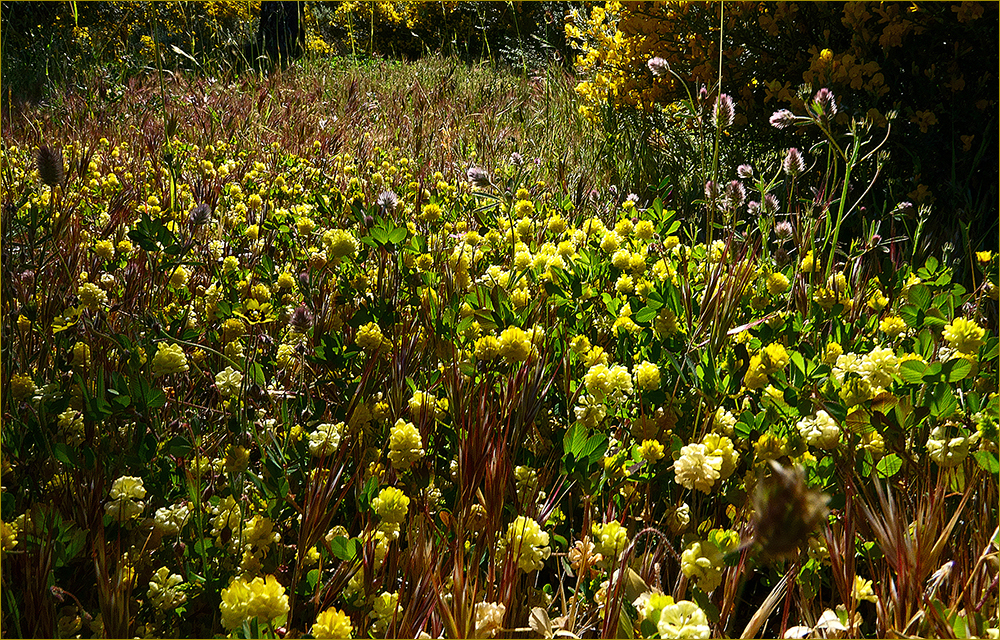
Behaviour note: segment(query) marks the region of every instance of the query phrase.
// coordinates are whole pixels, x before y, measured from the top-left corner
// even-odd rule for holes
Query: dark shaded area
[[[516,68],[534,69],[543,67],[554,58],[571,67],[574,54],[566,40],[564,29],[565,16],[573,8],[587,4],[580,2],[547,2],[461,2],[444,13],[440,4],[429,2],[418,5],[416,9],[420,16],[415,27],[400,26],[377,20],[374,25],[364,10],[356,10],[352,26],[354,38],[352,43],[350,29],[334,25],[332,17],[341,2],[312,2],[311,8],[326,42],[335,43],[339,54],[361,54],[414,60],[425,54],[455,55],[467,62],[476,62],[486,59]]]
[[[302,3],[294,0],[270,1],[260,3],[260,21],[257,32],[256,44],[257,52],[273,61],[285,62],[299,57],[303,51],[304,29],[302,23]]]

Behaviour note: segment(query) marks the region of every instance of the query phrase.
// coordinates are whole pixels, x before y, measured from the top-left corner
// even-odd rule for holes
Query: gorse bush
[[[851,182],[846,173],[881,141],[860,122],[836,123],[834,95],[821,92],[801,110],[776,115],[775,124],[800,127],[823,162],[805,162],[800,151],[727,175],[699,203],[721,224],[700,241],[701,227],[662,204],[603,189],[580,199],[557,180],[559,163],[520,152],[564,153],[524,136],[515,147],[472,145],[478,123],[408,127],[429,104],[447,119],[446,105],[478,92],[474,72],[421,62],[407,100],[383,101],[357,77],[349,83],[312,62],[249,82],[242,93],[218,80],[153,79],[127,88],[137,97],[160,91],[163,119],[138,106],[101,119],[43,118],[44,141],[24,119],[4,121],[3,172],[3,622],[13,635],[313,637],[498,636],[516,633],[690,637],[841,633],[851,636],[989,634],[996,626],[995,564],[997,499],[997,251],[976,253],[976,287],[958,285],[937,257],[912,267],[888,237],[844,244],[837,232],[854,199],[840,198],[826,209],[801,202],[806,185]],[[435,96],[428,78],[455,75],[465,84]],[[370,65],[338,73],[403,73]],[[730,125],[725,105],[708,119]],[[515,130],[533,132],[530,112]]]
[[[738,162],[759,159],[775,146],[802,146],[802,139],[787,132],[763,132],[743,124],[761,122],[780,107],[801,111],[814,92],[825,87],[839,97],[838,124],[865,117],[883,130],[896,115],[886,149],[890,152],[868,217],[886,217],[901,202],[933,206],[937,214],[922,222],[938,252],[947,241],[957,247],[997,233],[992,209],[996,200],[997,160],[995,147],[996,71],[997,7],[982,3],[740,3],[610,2],[575,11],[565,29],[580,51],[575,65],[584,78],[578,87],[583,113],[595,119],[606,117],[602,104],[648,113],[672,106],[705,85],[712,94],[729,93],[738,103],[730,138],[744,155]],[[911,236],[919,220],[901,215],[894,228]],[[670,72],[654,73],[647,64],[652,59],[660,59]],[[669,132],[678,124],[669,118],[658,128]],[[650,145],[658,146],[654,129],[646,135]]]

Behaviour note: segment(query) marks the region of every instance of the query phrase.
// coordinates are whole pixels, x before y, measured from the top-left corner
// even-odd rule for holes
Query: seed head
[[[837,114],[837,107],[833,93],[828,88],[821,88],[814,97],[813,102],[814,109],[821,118],[831,118]]]
[[[772,114],[769,121],[771,125],[779,129],[783,129],[794,124],[796,117],[790,110],[782,109]]]
[[[211,217],[211,209],[208,204],[202,203],[192,208],[189,214],[189,221],[192,227],[197,228],[209,222]]]
[[[779,209],[779,205],[776,195],[768,193],[764,196],[762,207],[764,213],[769,214],[773,214]]]
[[[467,180],[475,186],[480,187],[485,187],[490,185],[490,178],[486,171],[478,167],[472,166],[467,171]]]
[[[726,185],[725,192],[725,198],[727,206],[734,208],[741,206],[745,199],[746,195],[745,189],[742,183],[737,180],[733,180]]]
[[[772,473],[759,482],[753,500],[754,511],[753,520],[755,534],[754,539],[765,556],[776,559],[797,557],[800,548],[805,548],[809,536],[827,515],[829,496],[810,488],[806,485],[804,471],[800,466],[786,467],[771,459]]]
[[[713,201],[717,200],[720,196],[720,192],[719,185],[712,181],[706,181],[704,193],[707,200]]]
[[[289,322],[290,327],[300,333],[304,333],[312,326],[312,315],[305,306],[298,306],[292,313]]]
[[[782,240],[786,240],[791,238],[794,230],[790,222],[785,221],[775,224],[774,230],[777,237]]]
[[[398,205],[399,200],[397,194],[390,190],[386,190],[381,192],[375,202],[382,212],[390,212],[395,210]]]
[[[61,149],[54,149],[47,146],[41,146],[38,151],[36,158],[36,162],[39,175],[42,182],[50,187],[54,187],[63,183],[65,177],[63,165],[63,157]]]

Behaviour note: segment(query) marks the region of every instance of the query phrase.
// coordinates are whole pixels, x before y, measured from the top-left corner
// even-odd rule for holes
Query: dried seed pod
[[[754,541],[765,557],[776,559],[788,559],[797,557],[800,549],[807,545],[808,537],[827,515],[829,496],[806,486],[804,470],[798,466],[786,467],[771,459],[772,473],[758,483],[753,500],[754,509],[753,522],[755,534]]]
[[[44,145],[39,148],[36,158],[36,163],[40,178],[44,184],[53,187],[62,184],[65,176],[63,165],[63,157],[61,149],[54,149]]]

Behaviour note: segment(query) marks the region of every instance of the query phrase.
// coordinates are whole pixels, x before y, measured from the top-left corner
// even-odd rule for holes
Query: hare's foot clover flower
[[[828,512],[828,496],[806,486],[804,470],[800,467],[787,468],[772,460],[770,464],[773,473],[759,481],[753,498],[754,512],[752,519],[755,531],[754,539],[766,556],[777,558],[797,557],[800,548],[806,547],[809,536],[825,517]]]

